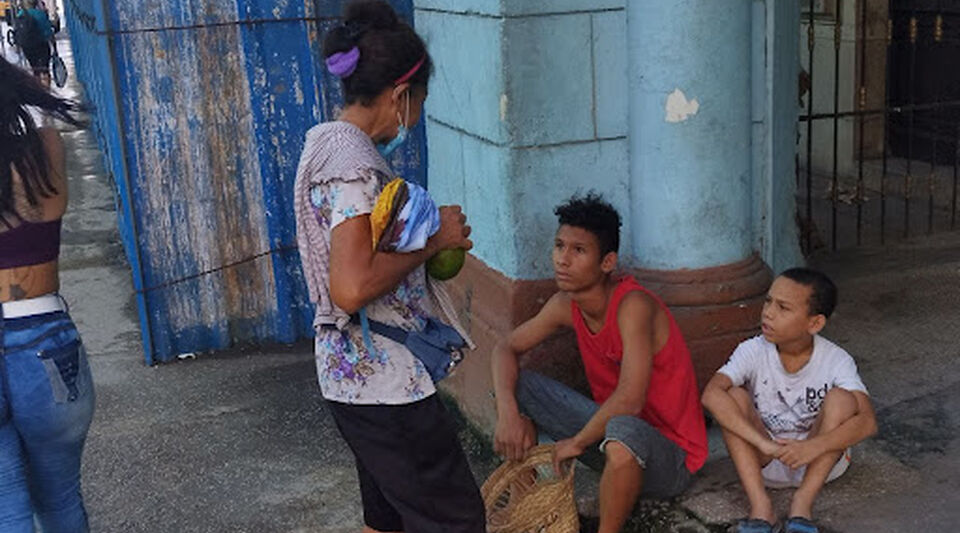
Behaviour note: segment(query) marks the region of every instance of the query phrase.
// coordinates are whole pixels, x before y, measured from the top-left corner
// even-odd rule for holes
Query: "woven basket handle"
[[[521,466],[535,466],[544,463],[553,464],[553,455],[555,447],[555,444],[542,444],[530,448],[523,459],[519,461]],[[568,471],[563,477],[565,478],[571,475]]]
[[[561,505],[562,498],[557,499],[560,494],[569,492],[572,499],[574,468],[572,461],[569,468],[562,468],[561,476],[557,476],[553,468],[553,457],[555,445],[537,445],[528,451],[522,460],[504,462],[487,480],[481,489],[481,494],[488,513],[488,531],[497,533],[525,531],[531,520],[535,522],[551,517],[540,515],[548,509],[556,515],[553,521],[561,520],[558,524],[565,524],[560,531],[565,531],[577,522],[576,511],[570,499],[571,508],[567,510],[552,510],[553,505]],[[514,506],[521,502],[525,510],[518,516]],[[543,531],[551,532],[555,530],[549,527]],[[572,513],[569,517],[565,516],[567,512]],[[548,499],[542,500],[545,495]]]
[[[509,460],[496,469],[482,486],[481,491],[484,501],[489,504],[488,498],[495,498],[505,490],[519,472],[542,465],[549,465],[552,472],[554,444],[543,444],[530,448],[523,459],[515,461]],[[561,477],[554,480],[557,482],[566,481],[574,476],[574,465],[571,461],[569,466]]]

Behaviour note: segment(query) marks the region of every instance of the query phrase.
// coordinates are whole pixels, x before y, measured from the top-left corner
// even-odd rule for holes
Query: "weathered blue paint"
[[[756,0],[736,2],[585,0],[415,0],[418,27],[436,56],[438,68],[427,107],[432,191],[441,201],[463,204],[473,228],[474,255],[510,278],[529,279],[550,277],[549,248],[555,225],[553,207],[573,192],[594,189],[611,199],[623,217],[620,261],[625,265],[665,269],[710,267],[738,261],[757,251],[775,268],[799,260],[793,213],[793,145],[795,141],[797,44],[788,34],[797,27],[797,3]],[[698,113],[684,122],[666,123],[666,99],[675,88],[701,104]],[[628,12],[634,22],[629,40],[627,34]]]
[[[593,189],[608,196],[624,214],[623,254],[630,257],[629,175],[627,166],[625,104],[625,56],[621,55],[625,39],[622,0],[595,2],[580,0],[545,2],[502,0],[416,0],[417,26],[436,58],[437,71],[426,106],[430,144],[431,191],[441,202],[462,204],[473,228],[473,255],[511,278],[533,279],[551,276],[550,251],[556,224],[553,207],[574,193]]]
[[[630,139],[630,164],[634,229],[634,250],[639,266],[664,270],[707,267],[737,262],[753,252],[751,146],[751,2],[719,2],[637,0],[627,3]],[[683,91],[686,99],[699,101],[699,111],[680,122],[666,121],[668,96],[676,90]]]
[[[325,71],[320,50],[321,36],[341,11],[343,0],[220,0],[201,2],[67,0],[67,18],[78,64],[78,73],[96,110],[95,127],[118,190],[121,236],[134,273],[147,364],[171,359],[179,353],[224,348],[235,342],[290,341],[312,334],[312,307],[307,301],[297,252],[292,197],[293,183],[304,135],[314,124],[332,118],[342,106],[339,82]],[[394,161],[395,170],[406,178],[425,184],[426,145],[422,125]],[[395,0],[395,8],[408,19],[413,15],[410,0]],[[242,263],[212,273],[186,279],[236,262]]]
[[[431,9],[443,11],[485,15],[492,16],[535,16],[547,14],[582,13],[582,12],[623,9],[627,0],[467,0],[417,0],[417,7],[423,9]]]
[[[628,85],[625,47],[626,39],[626,18],[623,11],[610,11],[593,15],[593,47],[595,86],[596,127],[598,138],[626,137],[628,131],[627,108]]]
[[[105,166],[115,184],[119,233],[123,243],[135,242],[134,232],[135,218],[131,210],[125,152],[120,123],[119,97],[115,81],[112,42],[104,35],[109,26],[105,10],[105,3],[101,0],[66,0],[66,21],[70,30],[77,75],[82,79],[87,90],[87,99],[96,111],[93,117],[92,127],[105,158]],[[145,295],[140,292],[144,286],[140,256],[136,248],[127,248],[129,261],[133,272],[133,285],[137,293],[138,312],[141,325],[149,322]],[[152,363],[152,333],[149,327],[144,327],[142,337],[145,356],[148,364]]]
[[[755,249],[775,273],[803,263],[794,215],[796,211],[796,180],[794,155],[797,148],[798,85],[799,63],[797,59],[796,29],[800,24],[800,4],[793,2],[781,2],[753,0],[752,59],[753,183]]]
[[[767,76],[765,100],[769,119],[767,150],[760,155],[768,164],[764,182],[770,184],[769,205],[765,218],[768,226],[767,236],[760,246],[767,264],[776,272],[805,263],[799,244],[798,231],[794,215],[796,211],[796,169],[795,156],[797,148],[798,86],[799,63],[795,29],[800,25],[800,6],[793,2],[776,2],[771,0],[766,3],[766,44]]]

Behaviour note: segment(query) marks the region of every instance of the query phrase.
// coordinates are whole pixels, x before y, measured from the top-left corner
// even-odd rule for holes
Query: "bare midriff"
[[[0,302],[8,302],[33,298],[59,291],[58,261],[54,260],[45,263],[27,266],[0,270]]]

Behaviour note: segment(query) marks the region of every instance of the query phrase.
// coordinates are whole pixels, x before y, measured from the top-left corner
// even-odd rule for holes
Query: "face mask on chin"
[[[406,141],[409,135],[409,130],[406,124],[409,122],[409,116],[410,98],[409,91],[405,92],[406,102],[406,118],[402,117],[398,111],[398,132],[396,136],[386,144],[378,144],[377,148],[382,157],[386,159],[398,148]]]

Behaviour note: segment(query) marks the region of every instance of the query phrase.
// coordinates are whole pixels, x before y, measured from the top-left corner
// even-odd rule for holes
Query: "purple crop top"
[[[36,223],[26,222],[15,228],[0,233],[0,269],[16,268],[40,264],[55,260],[59,257],[61,218],[53,221]]]

